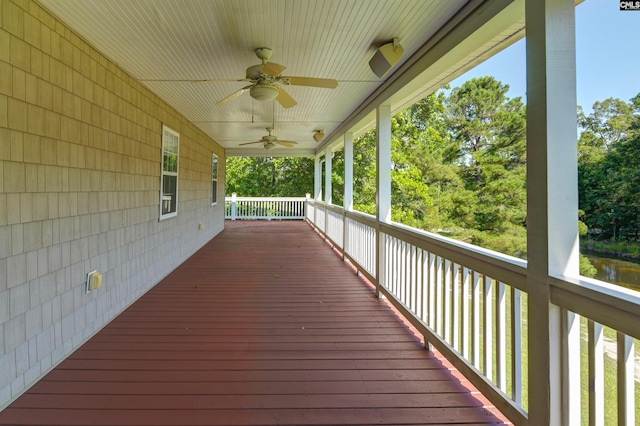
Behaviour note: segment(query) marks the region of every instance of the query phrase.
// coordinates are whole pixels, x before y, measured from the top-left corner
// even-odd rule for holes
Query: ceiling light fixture
[[[278,95],[279,87],[275,85],[257,84],[250,88],[250,96],[255,99],[259,101],[265,101],[275,99]]]
[[[316,142],[320,142],[324,137],[325,136],[323,131],[321,130],[315,130],[314,133],[313,137]]]
[[[378,48],[376,52],[369,62],[369,65],[372,71],[380,78],[387,74],[392,67],[399,62],[403,54],[404,50],[399,42],[399,38],[393,38],[392,41]]]

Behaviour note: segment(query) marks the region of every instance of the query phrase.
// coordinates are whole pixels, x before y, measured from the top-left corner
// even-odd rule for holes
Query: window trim
[[[218,154],[212,153],[212,158],[211,162],[212,170],[212,176],[211,199],[211,206],[217,205],[218,201],[218,192],[219,170],[219,159]],[[215,158],[216,166],[215,171],[215,175],[214,177],[213,164]],[[215,189],[215,202],[214,199],[214,187]]]
[[[159,205],[159,221],[177,216],[178,212],[179,178],[179,162],[180,134],[163,123],[162,127],[161,162]],[[163,202],[165,202],[164,197],[164,176],[175,176],[176,180],[175,197],[175,210],[168,213],[163,213]],[[176,172],[169,171],[165,171],[165,157],[166,145],[168,141],[167,138],[169,135],[175,137],[177,140],[176,165]]]

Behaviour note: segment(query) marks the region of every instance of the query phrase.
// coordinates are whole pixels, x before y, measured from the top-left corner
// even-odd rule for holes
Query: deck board
[[[229,222],[225,230],[70,356],[0,414],[0,424],[119,425],[337,425],[502,424],[436,356],[423,348],[418,338],[386,303],[375,298],[370,287],[304,222],[273,222]]]

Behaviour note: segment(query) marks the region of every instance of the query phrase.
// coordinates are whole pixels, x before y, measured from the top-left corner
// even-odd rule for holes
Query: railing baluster
[[[401,243],[396,239],[392,237],[392,263],[394,268],[392,269],[393,275],[392,288],[394,293],[397,294],[398,292],[398,282],[401,278],[400,279],[401,272],[399,271],[398,258],[398,253],[399,247],[397,246]]]
[[[506,359],[506,285],[499,281],[496,290],[496,303],[497,307],[496,330],[496,383],[501,390],[506,393],[507,388]]]
[[[423,303],[424,297],[423,272],[423,250],[416,246],[416,259],[415,266],[416,274],[415,285],[416,291],[415,295],[416,313],[416,317],[424,321],[423,317],[424,315],[424,307]]]
[[[409,281],[407,290],[408,296],[409,301],[408,306],[410,306],[411,311],[415,313],[416,309],[415,300],[415,289],[416,291],[415,282],[415,272],[416,274],[415,265],[415,260],[416,255],[415,250],[415,246],[410,243],[409,248],[410,254],[407,260],[409,265],[409,271],[408,269],[409,277]]]
[[[406,306],[405,294],[404,294],[406,279],[405,275],[406,275],[405,263],[404,261],[405,257],[404,255],[406,248],[406,243],[400,240],[397,240],[396,251],[396,257],[395,259],[399,272],[397,275],[397,281],[395,291],[396,294],[399,294],[401,300]]]
[[[452,328],[451,321],[451,304],[452,282],[452,268],[451,261],[447,259],[444,263],[444,282],[443,319],[444,327],[443,336],[445,340],[452,344],[451,335]]]
[[[398,254],[400,258],[398,259],[398,263],[401,269],[400,280],[400,291],[401,299],[406,306],[408,306],[407,284],[408,280],[407,260],[408,246],[407,242],[401,241],[400,244],[400,250]]]
[[[412,244],[411,271],[411,282],[410,286],[411,294],[411,303],[412,311],[416,315],[419,308],[419,304],[417,302],[417,298],[419,293],[418,286],[419,288],[418,279],[418,249]]]
[[[481,368],[480,361],[480,348],[481,344],[480,337],[480,326],[481,322],[480,320],[481,282],[481,276],[478,272],[473,272],[473,291],[472,295],[473,315],[473,330],[472,337],[473,343],[472,347],[473,351],[473,357],[472,361],[475,367],[479,369]]]
[[[397,268],[395,263],[396,255],[396,242],[395,238],[390,237],[385,239],[386,244],[386,248],[384,252],[386,257],[386,266],[387,264],[386,273],[387,271],[386,277],[387,279],[386,284],[388,288],[395,292],[394,288],[395,288],[397,277],[397,273],[393,272]]]
[[[618,425],[622,426],[627,425],[635,425],[635,374],[635,349],[634,338],[617,331],[617,354],[618,412]]]
[[[604,412],[604,348],[603,325],[588,319],[588,339],[587,343],[588,347],[588,384],[589,426],[604,426],[605,417]]]
[[[418,266],[420,270],[420,274],[419,283],[421,289],[420,292],[420,296],[418,302],[421,307],[421,314],[419,319],[426,324],[428,324],[428,318],[429,288],[428,284],[429,268],[429,260],[428,262],[429,255],[428,251],[420,248],[420,258]]]
[[[439,256],[437,256],[436,263],[436,310],[435,314],[436,322],[436,330],[438,334],[442,335],[443,331],[443,323],[442,319],[443,311],[443,281],[444,283],[443,274],[443,259]]]
[[[410,307],[410,299],[409,288],[410,276],[409,261],[410,257],[411,245],[403,241],[402,263],[404,272],[403,281],[404,282],[403,295],[404,302],[407,307]]]
[[[492,299],[493,279],[489,277],[485,276],[484,281],[484,319],[483,324],[484,344],[483,348],[484,360],[484,373],[490,380],[494,381],[493,372],[493,306]]]
[[[407,244],[400,240],[396,240],[396,247],[395,256],[394,260],[397,266],[398,273],[396,276],[397,280],[394,292],[399,295],[401,301],[406,304],[404,298],[404,287],[405,279],[404,256],[403,256],[406,245]]]
[[[460,265],[454,262],[453,267],[452,286],[453,286],[452,301],[452,314],[451,318],[452,326],[452,346],[460,353],[460,304]]]
[[[522,404],[523,398],[522,377],[523,371],[522,358],[523,360],[522,345],[522,295],[520,290],[513,288],[511,290],[511,340],[512,354],[511,358],[512,366],[512,398],[518,405]]]
[[[429,253],[428,258],[429,265],[428,276],[429,305],[428,312],[428,324],[432,329],[436,330],[436,312],[437,294],[435,282],[436,282],[436,257],[433,253]]]
[[[398,240],[398,245],[399,249],[397,255],[397,262],[399,266],[400,270],[398,286],[396,291],[400,294],[400,298],[406,307],[407,302],[406,295],[406,284],[407,280],[406,259],[407,246],[406,242]]]
[[[464,267],[462,270],[462,291],[461,289],[462,297],[462,341],[461,352],[466,359],[470,359],[470,330],[471,326],[470,319],[470,302],[469,304],[470,296],[469,291],[471,275],[471,269]]]

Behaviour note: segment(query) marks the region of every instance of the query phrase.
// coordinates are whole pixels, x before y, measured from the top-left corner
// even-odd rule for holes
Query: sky
[[[640,11],[619,11],[619,0],[587,0],[576,7],[576,57],[577,79],[577,101],[588,114],[595,101],[600,101],[612,97],[627,101],[640,92]],[[525,40],[523,39],[468,72],[451,83],[451,87],[459,86],[465,81],[474,77],[489,75],[510,86],[508,96],[513,97],[520,96],[525,97],[526,87],[525,64]]]

